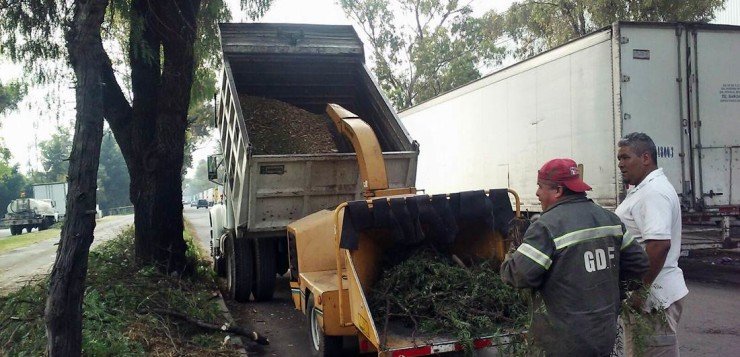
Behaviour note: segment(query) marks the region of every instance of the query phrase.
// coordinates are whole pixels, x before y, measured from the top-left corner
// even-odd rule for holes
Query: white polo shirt
[[[678,266],[681,246],[681,215],[679,199],[674,188],[663,173],[663,169],[659,168],[648,174],[640,184],[629,189],[624,200],[617,208],[615,212],[625,225],[627,230],[644,248],[646,240],[671,240],[671,246],[662,269],[651,286],[650,295],[646,302],[646,310],[659,307],[666,308],[676,301],[688,294],[682,271]]]

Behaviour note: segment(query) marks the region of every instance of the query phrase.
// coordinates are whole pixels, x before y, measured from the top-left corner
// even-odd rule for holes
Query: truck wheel
[[[230,294],[237,302],[248,302],[250,297],[252,281],[253,280],[252,249],[251,243],[246,239],[236,239],[230,236],[225,242],[225,250],[227,258],[227,283]]]
[[[312,294],[308,296],[307,312],[309,332],[309,336],[311,343],[311,351],[313,356],[342,356],[342,336],[326,336],[318,320],[322,312],[315,307],[314,298]]]
[[[50,221],[48,218],[44,218],[39,226],[39,231],[42,231],[48,229],[51,225]]]
[[[18,235],[22,233],[23,226],[11,226],[10,229],[11,235]]]
[[[31,225],[27,225],[26,228],[27,233],[31,233],[31,232],[33,228],[33,226]]]
[[[276,254],[277,252],[276,241],[274,237],[266,237],[262,238],[254,239],[254,256],[255,268],[254,283],[252,287],[252,291],[256,301],[267,301],[272,299],[275,287],[276,279]]]

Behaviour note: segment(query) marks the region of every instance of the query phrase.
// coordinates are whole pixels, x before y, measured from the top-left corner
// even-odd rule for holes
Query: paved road
[[[0,255],[0,294],[9,290],[16,288],[37,275],[49,273],[50,268],[54,261],[56,255],[58,239],[53,238],[33,245],[20,248],[10,251]],[[123,216],[110,216],[98,221],[95,230],[95,238],[92,247],[98,246],[97,245],[118,235],[124,227],[133,223],[133,215],[127,215]]]
[[[0,229],[0,238],[11,236],[10,229]]]
[[[304,356],[310,353],[310,344],[306,320],[302,313],[294,309],[290,293],[289,282],[286,277],[278,278],[275,294],[272,301],[256,303],[238,303],[226,297],[226,303],[237,324],[246,328],[254,330],[268,337],[272,344],[268,346],[258,346],[251,344],[247,344],[247,351],[250,356]],[[207,211],[186,206],[184,210],[184,216],[193,226],[204,248],[209,249],[210,225]],[[221,282],[222,290],[225,285]]]
[[[684,309],[679,328],[679,337],[680,349],[682,356],[731,356],[740,354],[740,298],[740,286],[734,285],[724,285],[688,280],[688,287],[690,292],[684,305]]]

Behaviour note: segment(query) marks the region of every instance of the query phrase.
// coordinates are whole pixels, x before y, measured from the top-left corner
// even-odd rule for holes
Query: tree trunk
[[[183,272],[186,268],[185,252],[186,246],[182,237],[183,226],[182,209],[182,169],[189,102],[194,69],[194,55],[193,50],[196,32],[196,17],[201,2],[197,0],[170,1],[157,2],[133,1],[131,6],[133,13],[144,21],[144,28],[140,38],[149,46],[155,45],[151,50],[156,60],[144,59],[132,51],[132,83],[134,95],[132,124],[134,146],[134,170],[130,170],[131,176],[131,195],[135,210],[135,223],[136,229],[135,250],[138,262],[145,264],[153,264],[169,272]],[[132,34],[132,46],[141,46],[133,40],[136,34]],[[161,45],[163,61],[159,58]]]
[[[142,25],[132,28],[129,37],[133,104],[129,104],[116,80],[110,59],[105,55],[103,71],[105,103],[105,117],[112,130],[126,161],[131,180],[130,197],[135,209],[135,250],[139,264],[153,264],[168,272],[182,271],[186,268],[185,253],[186,247],[182,237],[183,224],[181,198],[182,194],[181,177],[189,101],[194,69],[193,49],[196,32],[196,16],[200,7],[200,0],[131,0],[131,21]]]
[[[101,26],[108,0],[79,0],[74,2],[74,18],[65,35],[70,62],[74,70],[77,82],[75,86],[77,111],[74,137],[68,174],[69,189],[67,197],[67,216],[62,232],[60,243],[50,279],[49,292],[45,309],[46,334],[48,339],[47,348],[50,356],[79,356],[82,350],[82,310],[89,249],[92,242],[95,224],[97,176],[103,129],[102,61],[104,52],[100,35]]]

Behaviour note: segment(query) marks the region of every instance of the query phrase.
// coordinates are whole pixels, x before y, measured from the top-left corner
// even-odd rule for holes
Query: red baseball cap
[[[575,192],[584,192],[593,189],[580,178],[578,167],[574,160],[567,158],[556,158],[545,163],[538,172],[538,180],[545,180],[560,184]]]

